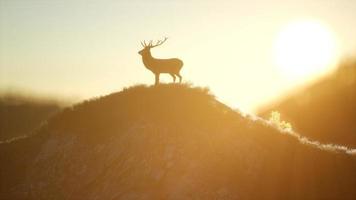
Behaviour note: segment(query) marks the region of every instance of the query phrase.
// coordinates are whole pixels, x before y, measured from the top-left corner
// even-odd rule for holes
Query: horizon
[[[50,1],[33,0],[24,2],[19,0],[11,1],[0,1],[0,28],[0,91],[5,92],[9,90],[22,91],[67,99],[83,100],[119,91],[126,87],[138,84],[153,84],[155,78],[143,65],[140,57],[137,53],[141,48],[140,41],[159,40],[167,35],[168,41],[160,47],[152,50],[152,56],[159,58],[179,57],[184,63],[182,71],[183,81],[198,86],[209,87],[219,100],[231,107],[254,113],[259,107],[275,100],[296,89],[311,83],[335,70],[337,63],[345,57],[356,55],[356,42],[353,38],[356,32],[355,19],[356,2],[344,1],[306,1],[296,2],[275,0],[271,1],[235,2],[225,1],[215,2],[157,1],[148,3],[143,1],[107,1],[103,2],[69,1]],[[294,21],[304,21],[308,22],[313,21],[323,25],[332,39],[332,58],[318,71],[296,77],[292,76],[279,67],[273,50],[280,39],[279,35]],[[161,79],[165,82],[170,82],[172,78],[164,74]]]

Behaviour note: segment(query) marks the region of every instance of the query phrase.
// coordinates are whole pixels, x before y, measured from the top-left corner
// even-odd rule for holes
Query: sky
[[[209,1],[191,0],[164,0],[148,1],[132,0],[128,1],[118,0],[87,1],[81,0],[0,0],[0,91],[18,90],[35,92],[39,94],[54,95],[62,98],[85,99],[108,94],[136,84],[154,84],[154,75],[144,67],[140,56],[137,52],[142,49],[139,41],[163,39],[166,35],[169,39],[163,45],[152,50],[153,56],[159,58],[179,57],[184,63],[182,71],[183,80],[197,86],[208,87],[217,98],[231,107],[252,113],[260,106],[274,100],[291,90],[306,83],[304,79],[292,80],[278,69],[273,58],[273,49],[278,33],[292,21],[302,19],[319,21],[326,25],[336,36],[340,57],[355,55],[356,49],[356,1],[348,0],[301,0],[297,1],[281,0],[252,0],[248,1],[230,0]],[[161,75],[162,82],[170,82],[172,78],[168,75]]]

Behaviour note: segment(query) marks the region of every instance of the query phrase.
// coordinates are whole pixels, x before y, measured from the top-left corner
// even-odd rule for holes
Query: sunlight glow
[[[338,57],[337,48],[337,41],[332,31],[325,25],[320,22],[311,20],[303,20],[290,23],[280,31],[274,45],[274,53],[275,61],[281,72],[289,78],[296,80],[297,79],[303,79],[311,77],[327,71],[336,61]]]

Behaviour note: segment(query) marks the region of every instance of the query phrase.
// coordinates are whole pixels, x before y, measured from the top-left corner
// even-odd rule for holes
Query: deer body
[[[174,83],[176,79],[176,76],[179,77],[179,82],[181,82],[182,78],[181,74],[180,76],[180,71],[183,66],[183,62],[179,59],[178,58],[164,59],[159,59],[152,57],[150,50],[152,48],[160,45],[167,39],[166,37],[164,41],[158,41],[156,45],[152,45],[152,41],[147,45],[146,43],[142,43],[142,44],[144,48],[138,53],[142,56],[142,60],[145,67],[149,70],[155,74],[155,84],[159,84],[159,77],[161,73],[167,73],[171,75]]]

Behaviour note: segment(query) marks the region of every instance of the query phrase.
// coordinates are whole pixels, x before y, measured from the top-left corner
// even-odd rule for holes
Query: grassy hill
[[[280,112],[283,118],[290,122],[296,130],[305,136],[325,143],[331,143],[343,145],[356,148],[356,64],[356,60],[349,60],[341,65],[336,72],[312,85],[301,90],[289,96],[278,102],[269,105],[260,110],[260,115],[267,117],[271,111],[276,110]]]
[[[348,151],[342,147],[324,146],[309,141],[293,133],[284,132],[267,122],[257,118],[242,115],[216,100],[207,89],[190,87],[186,85],[178,85],[168,84],[155,87],[135,86],[113,94],[84,102],[64,110],[55,116],[36,133],[25,138],[0,145],[1,176],[0,199],[222,199],[354,199],[356,195],[356,158],[355,151]]]

